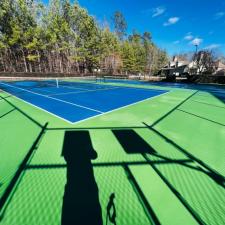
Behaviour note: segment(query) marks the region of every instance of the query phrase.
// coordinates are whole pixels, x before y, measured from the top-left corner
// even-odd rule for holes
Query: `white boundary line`
[[[173,90],[168,91],[166,90],[165,89],[165,93],[157,95],[157,96],[150,97],[146,99],[133,103],[117,108],[100,114],[95,116],[88,117],[88,118],[73,122],[70,121],[57,115],[46,110],[33,104],[22,99],[16,96],[1,89],[4,92],[9,94],[13,96],[17,99],[30,105],[51,115],[52,115],[70,124],[75,125],[88,120],[104,115],[105,115],[118,110],[135,105],[142,102],[147,101],[151,99],[157,98],[167,94],[171,92],[173,92]],[[162,91],[164,91],[163,89]]]
[[[90,90],[85,91],[73,92],[61,93],[51,94],[47,96],[50,96],[63,95],[72,94],[76,94],[90,92],[96,92],[100,91],[111,90],[121,88],[123,87],[115,87],[113,88],[106,88],[102,89]]]
[[[87,91],[91,89],[85,88],[77,88],[73,86],[71,87],[72,86],[61,85],[59,82],[59,89],[61,87],[69,89],[78,90],[87,90]],[[80,83],[78,82],[76,82],[76,83]],[[74,83],[75,83],[75,82],[74,82]]]
[[[104,112],[97,110],[87,107],[77,104],[69,102],[59,99],[45,95],[41,94],[28,90],[22,88],[16,87],[12,85],[7,84],[0,82],[0,84],[4,84],[3,85],[11,87],[17,89],[23,90],[23,91],[31,93],[37,95],[47,98],[55,100],[61,102],[75,106],[81,108],[96,112],[100,113],[104,113]]]
[[[71,124],[74,124],[74,122],[72,122],[64,118],[59,116],[44,109],[33,104],[18,97],[5,91],[1,89],[0,90],[1,90],[5,93],[9,94],[20,101],[24,102],[29,105],[31,105],[31,106],[47,113],[53,116],[63,120],[64,121]],[[2,99],[0,99],[0,100],[4,100],[4,98],[0,96]]]
[[[59,88],[61,86],[62,87],[70,89],[81,90],[90,90],[85,88],[80,88],[72,87],[64,85],[60,85],[60,82],[59,84]],[[54,80],[55,84],[50,83],[49,80],[45,80],[47,81],[47,85],[50,87],[58,88],[56,83],[56,79],[55,82]],[[28,80],[30,79],[26,80],[29,81],[38,82],[38,80]],[[49,78],[53,80],[54,79],[56,78]],[[18,80],[19,82],[22,80]],[[78,83],[77,81],[76,83]]]
[[[36,90],[34,91],[39,90],[42,88],[32,88],[32,90]],[[46,90],[44,90],[44,92],[53,93],[54,93],[54,92]],[[42,91],[43,91],[43,90],[42,89]]]
[[[114,112],[121,109],[132,106],[133,105],[138,104],[142,102],[147,101],[151,99],[153,99],[167,94],[173,91],[166,91],[165,93],[157,95],[157,96],[150,97],[146,99],[135,102],[121,107],[114,109],[98,115],[94,116],[81,120],[74,122],[73,123],[74,125],[88,120],[91,119],[101,116],[108,114],[112,112]]]

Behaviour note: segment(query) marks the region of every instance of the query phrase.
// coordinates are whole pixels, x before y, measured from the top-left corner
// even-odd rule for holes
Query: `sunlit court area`
[[[173,4],[165,0],[120,1],[86,0],[0,0],[0,225],[225,225],[225,47],[224,36],[225,3],[221,0],[205,1],[202,9],[202,0],[173,1]]]
[[[70,190],[70,198],[76,203],[71,203],[73,208],[68,209],[67,216],[72,218],[80,210],[79,215],[84,214],[85,219],[90,225],[93,218],[85,218],[97,206],[92,202],[95,195],[99,196],[103,222],[107,220],[107,207],[110,201],[110,195],[115,194],[114,200],[117,224],[223,224],[224,218],[224,140],[225,109],[224,98],[225,89],[208,85],[181,85],[177,87],[172,85],[152,84],[141,81],[98,79],[94,77],[78,79],[6,79],[0,81],[1,95],[0,105],[1,115],[1,216],[1,224],[59,224],[61,220],[62,207],[66,181],[73,179],[75,187]],[[68,169],[72,170],[71,178],[66,175]],[[63,153],[67,151],[67,158]],[[68,162],[72,163],[70,168]],[[94,184],[95,188],[90,187]]]

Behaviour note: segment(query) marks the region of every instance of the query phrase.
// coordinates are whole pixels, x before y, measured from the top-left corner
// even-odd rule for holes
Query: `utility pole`
[[[196,69],[197,67],[197,60],[198,48],[198,44],[196,42],[195,46],[196,48],[195,57]],[[198,68],[196,72],[197,72],[198,75]]]
[[[196,55],[198,51],[198,44],[195,45],[196,49]]]

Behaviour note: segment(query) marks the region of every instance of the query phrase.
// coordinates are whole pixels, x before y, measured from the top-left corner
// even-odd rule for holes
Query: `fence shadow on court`
[[[130,165],[150,165],[171,190],[185,206],[200,224],[203,224],[197,213],[176,190],[167,177],[160,172],[155,165],[158,164],[178,164],[192,170],[195,170],[203,173],[212,179],[218,184],[224,187],[224,178],[214,171],[206,164],[171,140],[155,129],[153,126],[157,124],[180,106],[187,100],[185,100],[158,120],[151,125],[145,124],[139,127],[111,127],[69,128],[47,128],[48,131],[55,130],[65,130],[65,138],[62,153],[68,165],[27,165],[26,169],[44,169],[67,168],[67,183],[65,187],[65,193],[63,201],[62,216],[62,224],[102,224],[101,211],[98,194],[98,190],[93,171],[93,167],[104,166],[122,166],[129,176],[129,181],[133,183],[138,194],[147,207],[149,202],[145,201],[145,197],[135,178],[129,168]],[[92,146],[89,134],[88,129],[105,129],[111,130],[127,154],[141,154],[144,158],[143,162],[117,162],[111,163],[107,162],[101,163],[91,163],[91,160],[97,158],[97,154]],[[144,128],[149,129],[185,155],[185,160],[181,160],[171,159],[159,154],[156,150],[142,139],[133,129],[139,129],[137,128],[143,129]],[[151,211],[151,207],[149,206],[149,212],[153,218],[155,213]],[[151,160],[151,156],[158,156],[157,160]],[[20,112],[30,119],[28,115],[19,109]],[[196,166],[195,162],[201,165],[201,167]],[[188,98],[189,100],[195,93]],[[154,221],[157,225],[157,220]],[[32,121],[36,123],[38,121]]]
[[[92,160],[97,158],[97,152],[93,149],[89,133],[88,131],[66,131],[63,145],[62,156],[64,157],[67,164],[67,182],[65,186],[64,198],[63,199],[62,215],[61,219],[62,225],[74,224],[81,225],[86,224],[99,225],[103,224],[102,219],[102,215],[98,192],[98,187],[94,176],[93,167],[91,161]]]
[[[153,169],[169,188],[196,220],[200,224],[204,224],[198,210],[193,206],[191,202],[186,201],[185,197],[175,188],[173,181],[159,169],[157,165],[178,165],[187,169],[186,171],[193,170],[203,173],[221,185],[216,174],[206,170],[207,165],[202,164],[202,166],[206,166],[204,169],[198,166],[195,162],[202,163],[199,161],[179,146],[153,128],[145,124],[141,129],[146,128],[154,132],[185,155],[184,159],[174,159],[163,155],[159,153],[137,133],[131,128],[124,127],[122,128],[115,127],[110,129],[127,154],[140,154],[144,157],[142,161],[130,162],[96,162],[91,163],[91,159],[94,159],[98,156],[92,146],[88,130],[69,130],[65,131],[65,135],[62,155],[63,155],[68,165],[30,165],[25,169],[42,169],[67,168],[67,182],[65,190],[62,213],[62,224],[70,224],[74,220],[78,220],[72,224],[101,224],[101,208],[98,197],[98,188],[96,184],[93,172],[93,168],[100,167],[109,167],[118,166],[123,168],[127,175],[129,182],[131,182],[133,187],[139,198],[143,203],[149,217],[156,224],[160,224],[154,210],[147,200],[129,166],[147,165],[151,166]],[[92,209],[97,209],[94,214],[95,215],[87,213]],[[194,195],[198,194],[192,189]]]
[[[2,119],[9,116],[13,111],[18,112],[24,116],[22,119],[30,121],[30,123],[34,123],[35,125],[36,126],[40,128],[39,132],[37,132],[37,137],[35,134],[30,140],[30,148],[28,148],[26,152],[24,149],[24,153],[23,157],[19,158],[18,159],[17,165],[15,162],[15,168],[11,169],[8,174],[8,170],[5,176],[11,176],[10,180],[5,179],[4,183],[0,183],[0,188],[4,188],[1,195],[0,196],[0,221],[1,221],[13,195],[15,192],[15,188],[19,183],[22,180],[20,179],[23,174],[24,171],[33,155],[33,154],[44,135],[47,128],[48,123],[47,122],[43,125],[38,122],[29,115],[24,111],[9,100],[12,96],[13,95],[8,95],[4,97],[0,95],[0,104],[7,103],[10,107],[11,105],[11,110],[1,115],[0,114],[0,119]],[[12,148],[11,150],[11,154],[9,154],[9,157],[16,155],[16,145],[15,147],[15,151],[14,153]],[[28,134],[23,130],[24,136],[26,134]],[[12,135],[13,132],[9,134]],[[1,179],[3,178],[5,177],[1,177]],[[17,126],[16,123],[15,126]],[[15,138],[17,137],[12,137]]]
[[[130,129],[131,130],[112,130],[113,133],[123,148],[125,152],[129,154],[133,154],[137,153],[142,154],[146,153],[153,154],[157,152],[150,146],[139,136],[137,134],[135,131]]]
[[[135,131],[131,130],[112,130],[117,139],[122,146],[125,152],[129,154],[142,154],[142,155],[146,160],[152,168],[164,182],[173,193],[180,201],[189,212],[195,219],[198,223],[202,225],[205,224],[201,217],[199,216],[198,212],[194,209],[192,207],[186,200],[176,189],[169,179],[157,168],[156,164],[152,161],[150,156],[153,155],[164,160],[166,164],[174,163],[179,165],[184,166],[190,169],[194,169],[200,171],[200,169],[196,167],[188,165],[189,161],[185,162],[185,160],[181,161],[178,160],[178,161],[170,159],[166,159],[166,157],[162,156],[159,154],[138,135]],[[160,224],[158,220],[156,215],[150,206],[148,201],[146,205],[146,200],[141,190],[138,189],[141,187],[139,187],[135,178],[127,165],[126,165],[124,169],[128,172],[129,176],[130,179],[136,188],[138,192],[141,196],[143,202],[145,202],[145,205],[149,212],[149,213],[154,221],[154,224]],[[141,146],[136,145],[135,147],[135,143],[139,143],[140,145]]]

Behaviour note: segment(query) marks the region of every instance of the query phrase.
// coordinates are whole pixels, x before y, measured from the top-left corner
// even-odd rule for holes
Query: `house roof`
[[[220,61],[218,61],[217,66],[218,69],[225,69],[225,64],[224,64]]]

